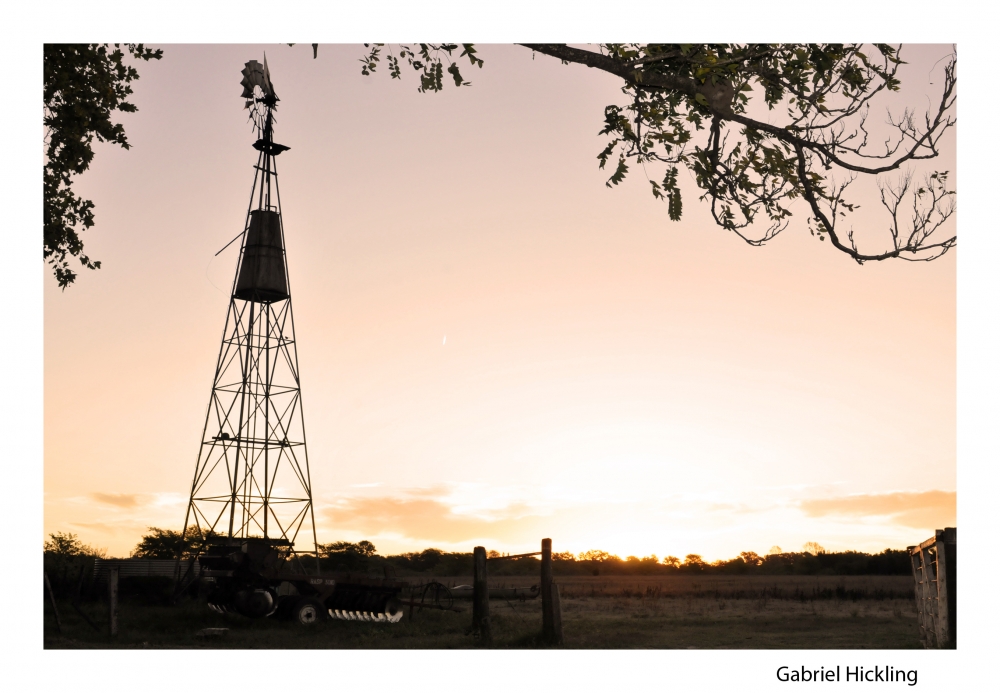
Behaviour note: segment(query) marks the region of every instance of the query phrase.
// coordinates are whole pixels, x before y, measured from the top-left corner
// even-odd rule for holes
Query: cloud
[[[709,499],[674,496],[653,501],[633,501],[565,498],[555,501],[518,499],[516,493],[444,484],[434,486],[401,490],[399,494],[362,495],[334,498],[316,506],[318,530],[327,540],[348,538],[353,541],[365,538],[397,545],[399,551],[428,546],[441,548],[470,546],[477,541],[491,547],[506,547],[520,551],[536,545],[541,537],[557,537],[562,546],[577,551],[598,548],[626,554],[646,555],[668,543],[678,543],[680,537],[691,532],[717,532],[756,515],[767,514],[776,508],[772,505],[751,506]]]
[[[120,519],[115,519],[107,522],[97,521],[79,521],[67,523],[74,528],[81,528],[115,536],[121,535],[134,536],[138,536],[146,531],[148,524],[130,518]]]
[[[92,492],[89,497],[98,502],[105,504],[123,508],[133,508],[139,506],[139,500],[137,494],[109,494],[97,492]]]
[[[487,537],[505,541],[534,540],[538,532],[538,523],[544,519],[540,513],[533,514],[523,506],[510,507],[505,513],[492,512],[490,518],[458,513],[448,504],[431,498],[368,497],[345,499],[321,510],[322,517],[340,530],[354,531],[370,535],[386,533],[398,534],[413,540],[427,540],[445,543],[458,543]]]
[[[413,496],[423,498],[439,498],[443,496],[448,496],[453,490],[451,486],[447,484],[436,484],[425,487],[408,488],[406,492],[409,496]]]
[[[835,515],[859,518],[868,517],[890,517],[894,523],[913,528],[932,529],[954,524],[956,519],[956,493],[936,490],[923,492],[902,492],[882,494],[865,494],[801,501],[800,506],[807,516],[816,517]]]

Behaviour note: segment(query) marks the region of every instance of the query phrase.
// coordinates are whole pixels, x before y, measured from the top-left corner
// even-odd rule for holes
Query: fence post
[[[563,631],[561,615],[561,602],[559,588],[558,584],[553,583],[551,589],[552,606],[553,634],[552,644],[562,646],[563,644]]]
[[[541,543],[541,553],[542,551],[540,585],[542,601],[542,640],[547,643],[553,642],[554,636],[553,602],[552,597],[552,573],[551,538],[544,538]]]
[[[492,644],[492,638],[489,611],[489,597],[486,552],[485,547],[477,546],[474,550],[473,609],[473,620],[472,629],[473,633],[477,633],[482,641],[488,644]]]
[[[55,616],[57,628],[60,634],[62,634],[62,629],[61,620],[55,598],[54,592],[52,588],[46,572],[43,569],[44,585],[48,594]]]
[[[108,578],[109,616],[109,623],[110,635],[115,638],[118,634],[118,590],[119,566],[109,566]]]
[[[956,606],[957,586],[956,582],[957,536],[956,528],[947,528],[935,531],[937,568],[936,572],[938,592],[937,596],[938,610],[938,635],[939,647],[956,649]]]

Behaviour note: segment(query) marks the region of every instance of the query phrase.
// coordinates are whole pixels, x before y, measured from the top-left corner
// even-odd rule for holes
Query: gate
[[[917,546],[908,547],[915,584],[915,594],[921,638],[926,648],[956,649],[957,534],[955,527],[935,531],[935,536]]]

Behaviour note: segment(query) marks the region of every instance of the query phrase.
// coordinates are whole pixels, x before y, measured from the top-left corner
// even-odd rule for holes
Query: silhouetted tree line
[[[827,552],[817,545],[807,545],[811,550],[796,552],[774,552],[761,556],[754,552],[744,552],[732,559],[707,562],[698,554],[688,554],[683,560],[672,556],[661,559],[654,555],[643,557],[629,556],[624,559],[604,551],[592,550],[577,555],[567,552],[553,554],[553,571],[555,575],[664,575],[689,573],[783,575],[909,575],[911,571],[908,551],[889,549],[875,555],[857,551]],[[473,572],[472,553],[447,552],[433,548],[395,555],[379,556],[371,542],[363,541],[356,544],[341,541],[320,546],[321,565],[328,570],[374,571],[383,572],[388,568],[397,575],[420,574],[430,576],[467,576]],[[540,560],[535,557],[504,559],[497,551],[489,551],[489,571],[491,576],[520,575],[534,575],[538,573]]]
[[[78,592],[88,592],[92,584],[95,559],[108,557],[105,549],[92,547],[81,542],[75,534],[69,533],[57,532],[49,535],[49,539],[44,542],[43,551],[43,567],[53,589],[57,595],[74,595]]]
[[[748,550],[731,559],[706,562],[699,554],[689,554],[682,559],[672,556],[661,559],[654,555],[643,557],[629,556],[624,559],[604,551],[592,550],[575,555],[569,552],[553,553],[553,572],[557,575],[664,575],[689,573],[781,575],[909,575],[911,571],[907,550],[887,549],[875,555],[857,551],[829,552],[811,541],[799,552],[785,552],[776,547],[765,556]],[[473,571],[472,553],[447,552],[434,548],[394,555],[380,556],[372,542],[363,540],[356,543],[341,541],[318,545],[320,566],[325,571],[371,572],[442,577],[471,575]],[[78,575],[81,568],[92,570],[94,558],[106,558],[106,551],[83,545],[74,534],[54,533],[45,544],[45,566],[50,575],[61,582]],[[151,527],[130,555],[135,558],[172,559],[177,557],[182,545],[180,532]],[[535,557],[505,559],[497,551],[488,551],[490,576],[538,574],[540,560]],[[183,550],[184,556],[196,555],[207,541],[189,539]]]

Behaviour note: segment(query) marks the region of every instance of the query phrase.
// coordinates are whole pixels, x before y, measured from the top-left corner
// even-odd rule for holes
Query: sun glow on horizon
[[[372,540],[381,555],[416,552],[429,548],[467,554],[476,544],[507,554],[535,551],[542,537],[553,538],[553,551],[578,554],[595,549],[623,558],[701,555],[707,562],[732,559],[745,550],[764,555],[775,545],[797,548],[814,541],[833,551],[858,550],[874,554],[886,548],[903,548],[918,537],[955,522],[955,494],[941,491],[811,497],[807,500],[762,503],[754,507],[717,499],[672,497],[640,502],[606,502],[588,498],[534,506],[529,502],[510,503],[495,499],[482,504],[473,485],[412,489],[400,496],[364,494],[325,500],[316,505],[318,542]],[[187,500],[174,493],[145,497],[96,493],[71,500],[78,506],[99,505],[106,521],[98,524],[69,523],[64,531],[77,532],[85,543],[108,548],[113,555],[127,555],[150,525],[172,529]],[[507,489],[498,496],[515,497],[517,489]],[[306,536],[297,542],[305,549],[312,539]],[[377,486],[358,491],[382,491]]]

